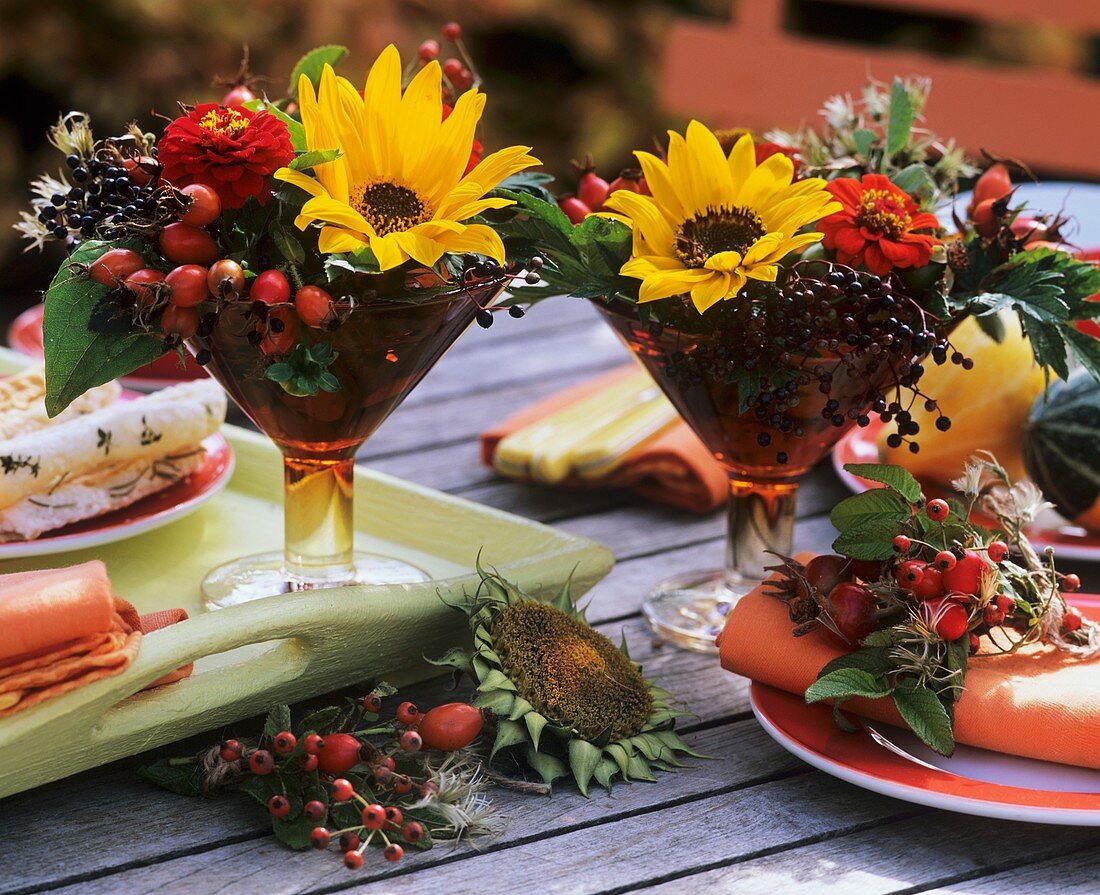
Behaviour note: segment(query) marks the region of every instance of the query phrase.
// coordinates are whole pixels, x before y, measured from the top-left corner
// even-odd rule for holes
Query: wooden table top
[[[334,854],[291,853],[272,838],[266,813],[250,800],[232,795],[209,801],[179,797],[142,782],[132,769],[150,756],[138,756],[0,801],[0,894],[54,892],[75,895],[134,893],[324,893],[348,890],[393,893],[625,893],[842,893],[846,895],[931,892],[984,893],[1097,892],[1100,875],[1100,831],[988,820],[933,810],[873,794],[811,769],[772,742],[748,709],[747,681],[722,671],[714,658],[655,644],[638,610],[646,589],[669,574],[717,566],[722,561],[724,514],[701,517],[669,510],[621,493],[555,491],[501,480],[479,464],[476,439],[481,430],[544,395],[625,361],[624,350],[585,302],[560,299],[538,306],[522,321],[501,317],[489,331],[471,330],[373,437],[361,455],[376,469],[594,538],[615,550],[619,564],[590,594],[589,619],[616,641],[623,628],[633,656],[694,715],[679,726],[689,744],[711,758],[651,783],[617,785],[610,796],[596,786],[588,799],[563,782],[550,798],[497,789],[493,800],[506,818],[505,832],[474,849],[443,844],[391,866],[372,850],[359,873],[348,872]],[[800,492],[796,549],[826,549],[834,536],[826,513],[846,493],[826,461],[807,477]],[[453,698],[437,680],[406,692],[426,706]],[[216,731],[158,753],[183,754],[222,737]],[[1100,566],[1075,563],[1090,590],[1100,589]]]

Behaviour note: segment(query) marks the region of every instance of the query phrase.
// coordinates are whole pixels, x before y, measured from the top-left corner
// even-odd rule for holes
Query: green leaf
[[[547,718],[540,713],[533,711],[529,711],[524,716],[524,721],[528,729],[533,746],[537,750],[539,745],[541,734],[548,722]]]
[[[306,255],[301,244],[288,228],[281,226],[276,226],[271,229],[271,235],[280,253],[292,264],[299,265],[305,262]]]
[[[806,689],[805,698],[807,703],[813,703],[824,700],[842,701],[854,697],[877,698],[887,695],[891,692],[891,687],[884,677],[876,676],[857,668],[841,668],[820,677]]]
[[[896,491],[910,504],[915,504],[921,496],[921,487],[919,483],[911,473],[903,467],[889,464],[855,463],[844,464],[845,470],[857,476],[886,485]]]
[[[869,155],[873,146],[878,141],[878,136],[873,130],[867,129],[860,129],[855,131],[852,135],[857,154],[866,159]]]
[[[500,183],[497,188],[514,192],[526,192],[548,203],[556,203],[556,199],[552,192],[548,189],[548,185],[554,181],[553,175],[540,171],[524,171],[510,176]]]
[[[585,740],[578,738],[574,738],[569,741],[568,751],[569,764],[579,789],[583,796],[588,796],[588,785],[602,757],[602,750]]]
[[[278,383],[284,383],[289,381],[295,374],[294,368],[289,363],[277,363],[271,365],[268,369],[266,375],[267,378]]]
[[[436,659],[425,657],[426,661],[431,664],[440,667],[450,667],[472,676],[473,670],[469,656],[464,649],[456,647],[450,650],[442,656]]]
[[[1063,332],[1064,337],[1069,343],[1074,355],[1078,361],[1090,374],[1094,380],[1100,380],[1100,340],[1071,327],[1067,327]]]
[[[298,342],[283,362],[272,364],[265,372],[266,378],[276,382],[288,393],[295,396],[306,397],[316,395],[320,389],[330,392],[339,390],[340,386],[337,378],[325,369],[337,356],[329,342],[319,343],[311,347],[302,342]]]
[[[274,707],[268,715],[264,726],[263,733],[265,737],[272,738],[282,731],[287,731],[291,729],[291,715],[289,706],[284,704],[279,704]]]
[[[547,785],[552,785],[555,780],[566,775],[569,771],[565,764],[558,759],[550,755],[538,752],[529,745],[525,752],[525,758],[530,767],[536,771]]]
[[[913,117],[913,110],[909,96],[901,79],[895,77],[892,85],[889,118],[887,129],[886,152],[887,159],[905,147],[908,143]]]
[[[342,60],[348,53],[348,48],[338,45],[325,45],[311,50],[300,58],[291,73],[290,82],[287,93],[289,97],[296,97],[300,78],[304,73],[316,88],[318,84],[325,64],[334,66]]]
[[[950,757],[955,747],[951,720],[942,702],[932,691],[920,685],[912,687],[898,687],[892,695],[899,714],[923,742],[940,754]]]
[[[139,767],[137,771],[138,775],[147,781],[172,792],[187,796],[201,796],[203,791],[202,781],[203,777],[201,766],[197,760],[161,759],[151,764]]]
[[[619,772],[619,768],[615,760],[604,755],[594,770],[593,775],[597,782],[609,792],[612,790],[612,781],[615,775]]]
[[[837,670],[849,668],[862,670],[875,677],[881,676],[893,668],[893,663],[888,657],[886,649],[880,646],[865,648],[844,654],[829,662],[819,671],[818,678],[825,676]]]
[[[340,714],[340,709],[336,706],[329,706],[310,713],[303,717],[298,726],[298,730],[300,735],[312,732],[319,733],[328,733],[333,731],[335,724]]]
[[[314,150],[301,152],[290,162],[289,167],[294,170],[305,170],[334,161],[343,155],[343,151],[339,149],[330,149],[328,150]]]
[[[503,749],[528,741],[528,737],[526,727],[518,722],[505,719],[498,717],[497,724],[497,732],[490,755],[490,762],[496,756],[497,752]]]
[[[131,242],[106,242],[90,240],[81,245],[59,269],[46,292],[43,325],[46,389],[45,407],[50,418],[56,416],[87,390],[128,374],[161,356],[164,352],[163,337],[137,329],[128,316],[117,313],[117,306],[108,289],[82,274],[79,265],[89,264],[106,251],[117,247],[142,248]]]
[[[891,179],[893,183],[905,192],[913,196],[924,197],[933,195],[937,188],[934,180],[927,165],[919,162],[915,162],[892,174]]]
[[[351,274],[376,274],[380,272],[380,266],[376,256],[369,248],[365,247],[353,253],[335,253],[326,256],[324,267],[327,278],[331,282]]]
[[[894,554],[892,539],[911,516],[911,505],[898,493],[889,488],[870,490],[846,499],[834,507],[829,519],[840,533],[833,546],[837,552],[858,559],[876,560],[889,558]]]

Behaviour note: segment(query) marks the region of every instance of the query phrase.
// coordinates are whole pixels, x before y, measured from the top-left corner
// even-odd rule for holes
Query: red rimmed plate
[[[182,369],[176,354],[167,354],[119,380],[123,386],[142,392],[155,391],[169,386],[204,378],[208,375],[189,355],[186,360],[186,364]],[[10,326],[7,335],[9,345],[21,353],[40,360],[43,355],[43,344],[42,321],[45,306],[39,304],[22,313]]]
[[[0,543],[0,561],[65,552],[116,542],[163,526],[193,512],[223,489],[231,478],[234,467],[234,456],[226,439],[220,434],[213,434],[201,442],[207,453],[202,464],[189,475],[162,491],[147,496],[127,507],[46,533],[34,540]]]
[[[1050,545],[1056,550],[1059,557],[1089,561],[1100,561],[1100,534],[1093,533],[1064,519],[1050,510],[1027,528],[1027,533],[1034,546],[1041,550]],[[854,428],[837,443],[832,454],[832,462],[837,475],[848,488],[856,494],[882,485],[856,476],[844,469],[845,464],[858,463],[878,463],[882,461],[877,442],[877,435],[885,425],[876,418],[866,428]],[[927,490],[934,494],[946,494],[948,489],[926,484]]]
[[[851,783],[885,795],[936,808],[987,817],[1054,824],[1100,826],[1100,770],[1074,768],[961,746],[950,760],[930,753],[903,756],[910,748],[903,735],[893,738],[891,728],[877,723],[873,726],[904,747],[896,751],[879,743],[867,729],[851,735],[836,728],[829,706],[806,704],[803,698],[753,681],[750,691],[751,707],[763,727],[781,746],[816,768]],[[1093,619],[1100,619],[1100,596],[1074,594],[1074,603]]]

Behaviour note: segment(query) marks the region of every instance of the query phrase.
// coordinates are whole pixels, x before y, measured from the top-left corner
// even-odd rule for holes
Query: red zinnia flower
[[[271,194],[266,178],[293,160],[294,154],[287,126],[275,116],[263,111],[255,112],[240,106],[224,107],[214,103],[198,104],[189,114],[171,121],[158,143],[158,158],[163,167],[163,176],[174,186],[181,187],[194,183],[205,184],[217,192],[224,208],[239,208],[252,195],[263,205]]]
[[[828,182],[827,188],[844,208],[819,222],[825,247],[835,251],[840,262],[848,265],[865,267],[868,271],[881,276],[896,268],[919,268],[928,263],[933,250],[941,242],[934,235],[914,231],[935,230],[940,224],[934,215],[920,211],[916,202],[886,177],[878,174],[866,174],[860,182],[849,177]]]

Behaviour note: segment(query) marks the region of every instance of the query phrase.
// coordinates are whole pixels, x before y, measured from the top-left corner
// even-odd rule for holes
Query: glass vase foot
[[[706,653],[716,653],[715,638],[725,625],[726,617],[738,600],[760,584],[758,580],[746,578],[731,581],[724,569],[705,572],[689,573],[666,580],[652,590],[643,603],[642,609],[652,629],[661,639],[680,647]]]
[[[208,574],[201,584],[202,594],[208,609],[219,609],[261,598],[299,591],[356,584],[370,585],[426,582],[430,577],[424,570],[407,562],[384,555],[357,551],[354,556],[354,568],[350,574],[345,568],[338,576],[305,578],[291,572],[288,568],[282,550],[240,558],[218,567]]]

